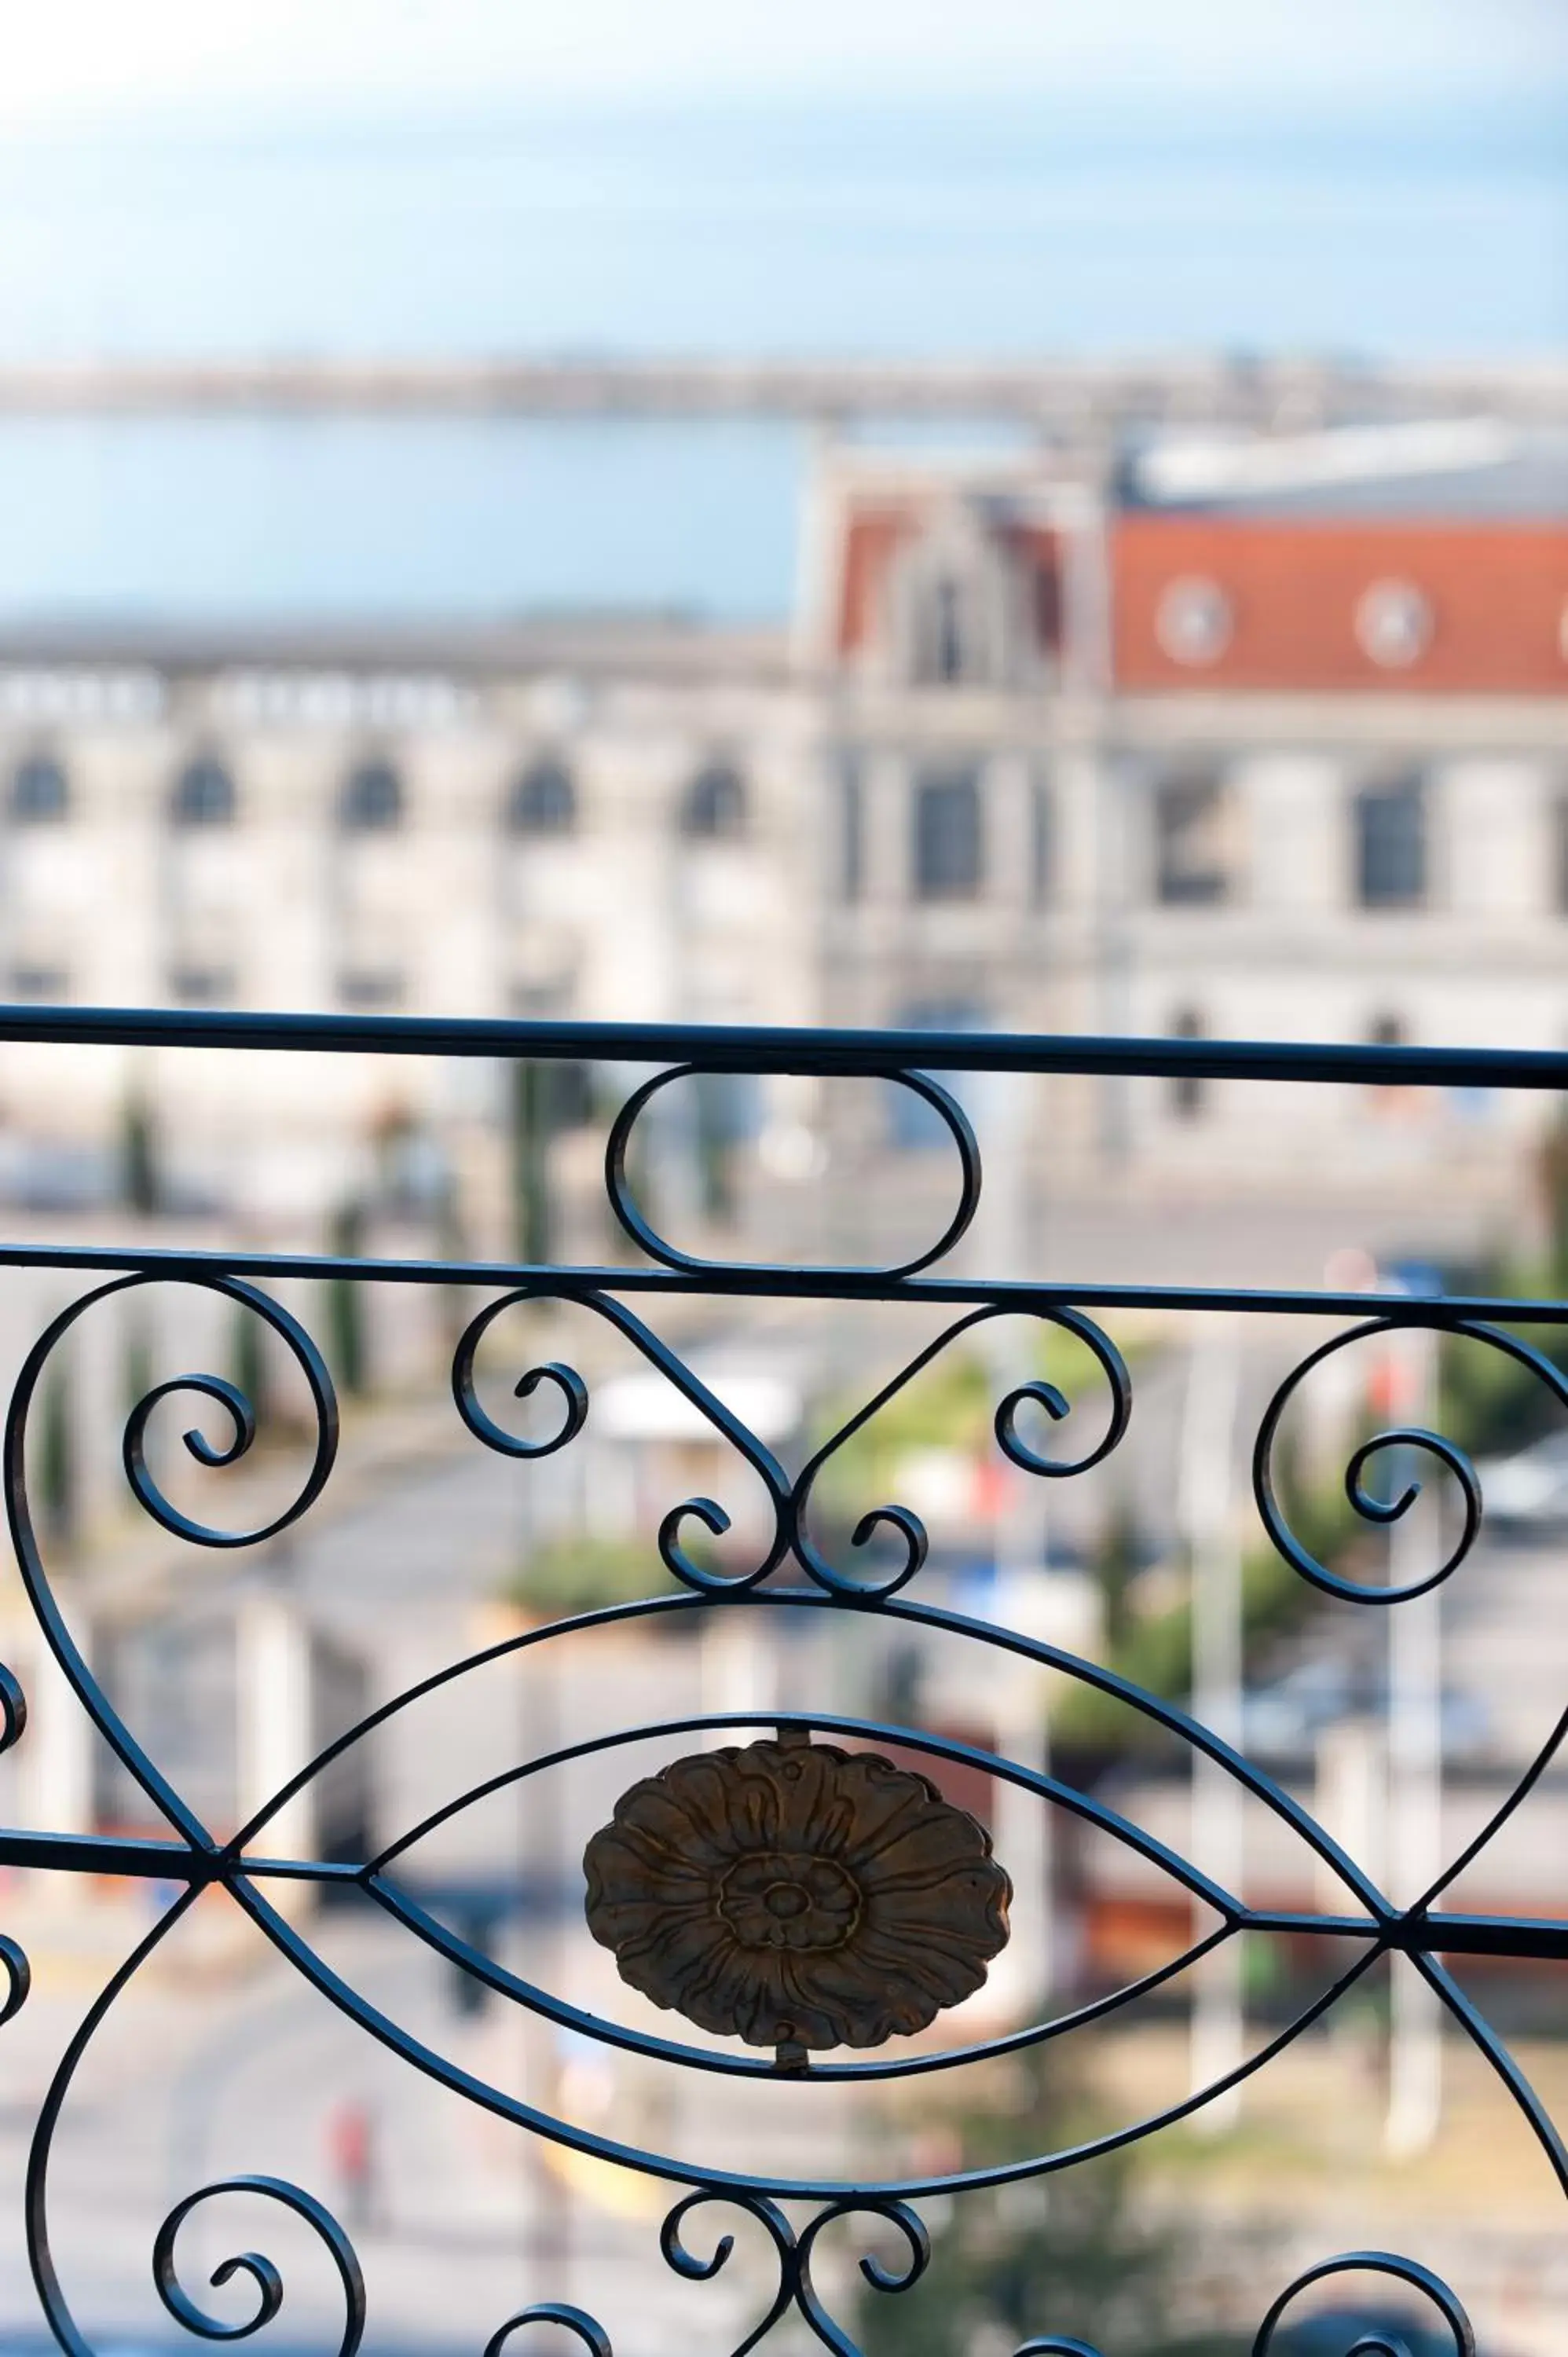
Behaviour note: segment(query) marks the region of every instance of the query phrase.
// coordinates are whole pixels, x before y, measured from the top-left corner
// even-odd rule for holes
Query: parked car
[[[1480,1460],[1476,1467],[1487,1523],[1491,1527],[1553,1528],[1568,1523],[1568,1433],[1554,1432],[1512,1455]]]
[[[1251,1757],[1286,1760],[1310,1758],[1323,1731],[1351,1717],[1384,1717],[1390,1704],[1385,1673],[1371,1674],[1337,1658],[1318,1656],[1301,1662],[1269,1684],[1248,1690],[1243,1702],[1243,1747]],[[1450,1761],[1475,1757],[1487,1749],[1490,1730],[1486,1706],[1477,1695],[1465,1689],[1445,1685],[1441,1695],[1441,1738],[1444,1758]]]

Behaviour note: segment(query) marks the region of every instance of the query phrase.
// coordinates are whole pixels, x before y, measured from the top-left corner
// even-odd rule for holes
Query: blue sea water
[[[1535,104],[1444,118],[1362,114],[1165,120],[1131,108],[1069,113],[1041,100],[876,107],[811,103],[364,120],[175,122],[12,138],[0,149],[0,361],[97,355],[708,352],[1008,354],[1282,350],[1406,357],[1528,356],[1568,350],[1568,109],[1550,91]],[[501,615],[545,608],[660,606],[751,619],[782,613],[790,595],[803,441],[792,428],[768,425],[332,419],[0,422],[0,618]]]

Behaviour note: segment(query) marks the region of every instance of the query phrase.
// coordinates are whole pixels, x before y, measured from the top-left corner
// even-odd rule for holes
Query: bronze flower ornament
[[[983,1986],[988,1963],[1006,1943],[1011,1887],[977,1821],[946,1802],[925,1778],[873,1753],[851,1753],[786,1732],[778,1739],[686,1757],[628,1789],[585,1853],[587,1924],[631,1986],[710,2031],[784,2050],[871,2046],[916,2031]]]

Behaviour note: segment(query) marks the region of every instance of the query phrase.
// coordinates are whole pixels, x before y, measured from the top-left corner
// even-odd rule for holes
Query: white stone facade
[[[15,999],[771,1023],[945,1023],[1018,1029],[1568,1047],[1568,694],[1434,694],[1404,681],[1371,694],[1122,685],[1109,657],[1101,524],[1081,490],[983,481],[966,509],[947,481],[853,651],[833,639],[848,518],[867,493],[852,470],[830,477],[811,514],[808,574],[795,640],[652,626],[298,646],[179,643],[0,651],[0,989]],[[1436,1156],[1453,1184],[1500,1203],[1519,1180],[1506,1146],[1540,1118],[1541,1104],[1149,1084],[1056,1086],[1042,1114],[1041,1155],[1063,1179],[1212,1191],[1217,1182],[1399,1188]],[[304,1210],[339,1190],[342,1157],[387,1108],[458,1121],[478,1109],[473,1073],[291,1062],[271,1096],[264,1067],[169,1054],[156,1073],[219,1195]],[[0,1112],[70,1136],[95,1132],[128,1086],[124,1059],[10,1049],[0,1061]],[[1024,661],[1032,592],[1005,536],[1019,519],[1057,548],[1058,608]],[[1363,794],[1410,798],[1369,823]]]

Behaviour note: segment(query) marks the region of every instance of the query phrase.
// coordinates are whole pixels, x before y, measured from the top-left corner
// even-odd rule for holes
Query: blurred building
[[[0,989],[16,1000],[956,1027],[1565,1046],[1568,1032],[1568,441],[1477,421],[1233,442],[1163,436],[1104,467],[1026,454],[950,460],[843,445],[824,453],[809,490],[799,612],[787,634],[610,621],[437,632],[38,634],[0,646]],[[1298,1171],[1312,1187],[1402,1186],[1440,1149],[1451,1183],[1486,1200],[1509,1182],[1498,1142],[1533,1109],[1340,1092],[1230,1101],[1223,1088],[1079,1083],[1054,1104],[1047,1143],[1058,1175],[1156,1175],[1164,1187]],[[328,1067],[303,1094],[297,1072],[225,1180],[226,1088],[258,1089],[258,1072],[213,1073],[170,1063],[186,1135],[209,1137],[217,1184],[303,1205],[326,1184],[313,1140],[377,1117],[376,1083]],[[52,1114],[66,1127],[122,1078],[79,1056]],[[410,1074],[418,1113],[439,1082]]]

